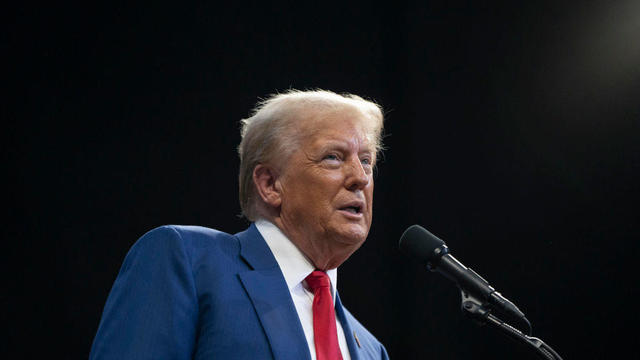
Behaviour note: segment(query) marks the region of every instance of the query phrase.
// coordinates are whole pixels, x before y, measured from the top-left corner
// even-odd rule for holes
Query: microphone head
[[[423,263],[437,262],[444,254],[448,253],[448,249],[443,241],[419,225],[413,225],[407,228],[400,238],[399,245],[400,250],[407,255]]]

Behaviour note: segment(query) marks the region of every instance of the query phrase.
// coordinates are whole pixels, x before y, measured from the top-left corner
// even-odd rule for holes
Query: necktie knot
[[[306,281],[308,285],[312,292],[316,293],[317,290],[324,288],[330,288],[330,280],[328,276],[324,271],[316,270],[306,277]]]

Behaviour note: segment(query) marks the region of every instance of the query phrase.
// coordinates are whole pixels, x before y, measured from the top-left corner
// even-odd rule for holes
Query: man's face
[[[301,145],[291,156],[278,180],[282,196],[280,218],[286,234],[315,264],[319,268],[330,269],[338,266],[365,241],[371,225],[372,217],[372,202],[374,185],[372,172],[376,154],[374,144],[370,143],[365,133],[363,115],[356,110],[343,110],[318,116],[315,120],[303,125],[298,129],[303,135]]]

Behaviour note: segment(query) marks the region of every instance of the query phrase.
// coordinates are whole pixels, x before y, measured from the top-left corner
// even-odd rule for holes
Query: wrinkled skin
[[[274,222],[309,259],[318,269],[325,270],[336,268],[364,243],[372,222],[373,180],[373,168],[376,155],[375,148],[364,129],[363,114],[356,110],[344,109],[336,112],[316,115],[316,119],[298,126],[303,135],[300,146],[289,158],[280,171],[259,166],[254,171],[254,179],[262,197],[271,209],[270,221]],[[267,173],[272,177],[266,180]]]

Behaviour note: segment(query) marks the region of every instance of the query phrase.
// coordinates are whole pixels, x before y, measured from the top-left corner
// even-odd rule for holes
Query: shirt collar
[[[275,224],[263,219],[260,219],[255,222],[256,227],[266,242],[274,256],[282,272],[288,287],[290,291],[299,284],[303,282],[308,275],[316,269],[311,262],[287,237]],[[337,288],[337,269],[331,269],[326,272],[331,282],[331,293],[335,304],[335,292]]]

